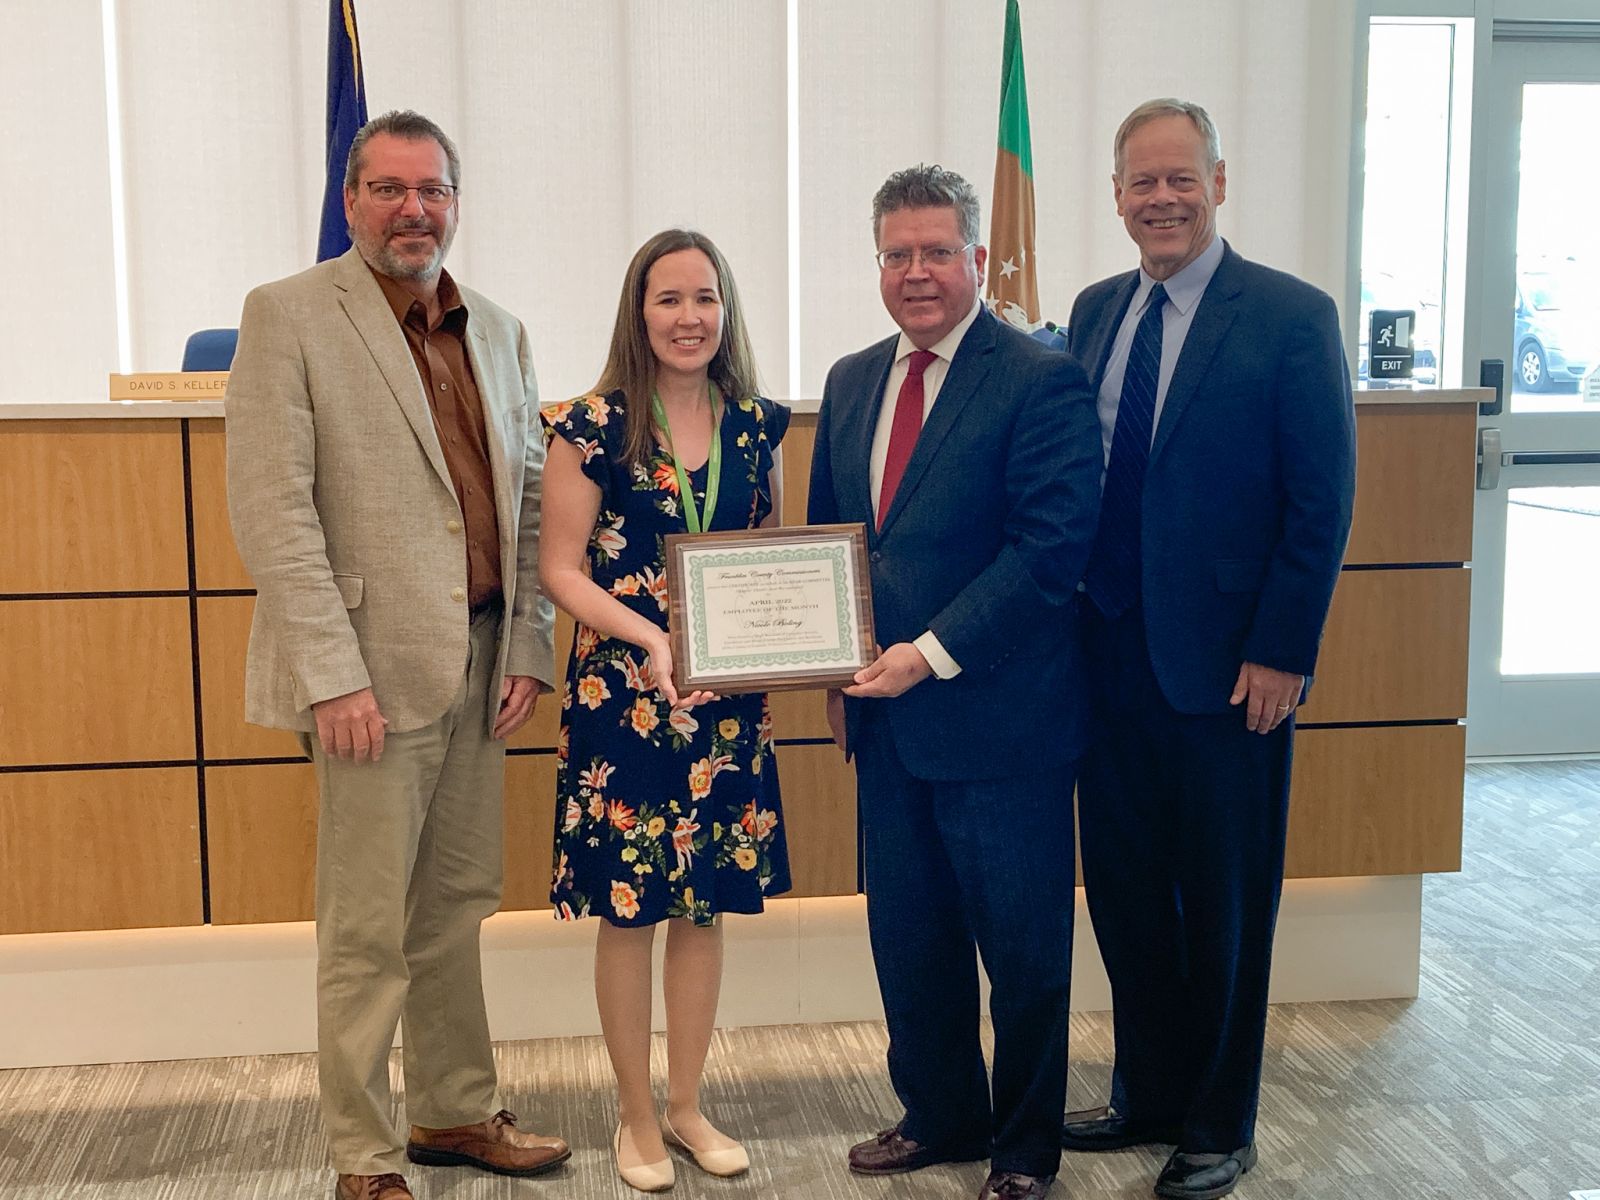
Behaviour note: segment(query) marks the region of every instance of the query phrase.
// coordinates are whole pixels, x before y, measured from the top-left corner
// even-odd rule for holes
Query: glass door
[[[1501,359],[1505,365],[1503,412],[1479,420],[1482,457],[1476,506],[1468,745],[1471,755],[1600,753],[1600,351],[1600,222],[1593,211],[1600,184],[1600,24],[1591,33],[1568,25],[1571,37],[1533,39],[1525,27],[1497,31],[1490,57],[1488,103],[1478,105],[1474,152],[1480,196],[1472,241],[1482,267],[1476,274],[1478,353],[1470,358]]]

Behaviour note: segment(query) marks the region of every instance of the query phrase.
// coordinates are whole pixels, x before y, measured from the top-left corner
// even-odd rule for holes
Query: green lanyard
[[[687,527],[690,533],[699,534],[710,528],[717,503],[720,477],[721,455],[720,420],[722,406],[721,399],[714,386],[708,384],[708,393],[711,401],[714,420],[708,460],[708,476],[703,522],[697,508],[688,475],[677,459],[673,448],[670,427],[658,393],[652,391],[652,403],[654,419],[663,432],[678,484]]]

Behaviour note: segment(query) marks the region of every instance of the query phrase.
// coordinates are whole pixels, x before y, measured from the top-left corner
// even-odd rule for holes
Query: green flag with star
[[[986,298],[995,314],[1024,330],[1036,329],[1041,323],[1035,256],[1035,204],[1031,142],[1018,0],[1006,0],[997,151],[991,217]]]

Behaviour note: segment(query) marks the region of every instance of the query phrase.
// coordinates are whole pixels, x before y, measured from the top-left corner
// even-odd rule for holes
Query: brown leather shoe
[[[515,1114],[502,1110],[486,1122],[448,1129],[430,1129],[412,1125],[406,1155],[414,1163],[438,1166],[469,1165],[496,1174],[521,1177],[539,1174],[554,1168],[571,1157],[570,1146],[560,1137],[536,1135],[517,1130]]]
[[[991,1171],[979,1194],[978,1200],[1043,1200],[1055,1182],[1055,1176],[1033,1176],[1015,1172]]]
[[[397,1173],[386,1173],[377,1175],[361,1175],[339,1174],[336,1179],[335,1200],[415,1200],[403,1176]]]
[[[989,1157],[987,1149],[964,1152],[950,1152],[925,1146],[907,1137],[897,1127],[880,1133],[873,1139],[853,1146],[848,1153],[849,1169],[855,1173],[867,1175],[883,1175],[903,1173],[942,1163],[975,1161]]]

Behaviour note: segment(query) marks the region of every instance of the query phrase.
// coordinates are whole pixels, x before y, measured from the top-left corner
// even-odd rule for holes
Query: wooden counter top
[[[1357,389],[1354,393],[1355,405],[1360,406],[1399,405],[1447,405],[1469,403],[1474,405],[1491,402],[1494,395],[1493,389],[1480,387],[1448,389],[1433,388],[1423,389]]]
[[[106,400],[0,404],[0,420],[83,419],[217,418],[224,416],[224,403],[220,401],[175,402],[171,401],[113,401]],[[1459,388],[1455,389],[1359,389],[1354,393],[1357,406],[1382,405],[1441,405],[1488,402],[1493,397],[1492,388]],[[789,402],[797,414],[813,415],[820,406],[820,400],[803,399]]]
[[[103,419],[147,419],[218,418],[224,415],[223,401],[211,400],[186,402],[164,401],[122,401],[98,400],[94,401],[67,401],[28,403],[0,403],[0,420]]]

